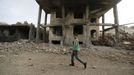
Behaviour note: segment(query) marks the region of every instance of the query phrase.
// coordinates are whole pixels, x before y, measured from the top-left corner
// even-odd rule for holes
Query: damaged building
[[[39,37],[40,32],[39,31],[42,26],[46,31],[46,27],[49,27],[49,38],[48,36],[49,43],[59,44],[63,45],[69,45],[72,43],[74,34],[78,34],[78,36],[80,43],[85,45],[88,46],[91,44],[91,41],[97,40],[99,36],[99,26],[102,26],[103,31],[104,30],[104,26],[115,26],[115,29],[117,37],[118,39],[118,27],[119,23],[118,21],[118,17],[117,4],[122,0],[36,0],[36,1],[39,5],[38,25],[37,27],[36,36],[36,40],[38,43]],[[115,24],[105,24],[104,14],[109,10],[111,10],[109,9],[113,8],[113,12],[114,20]],[[44,10],[45,14],[45,21],[44,25],[40,25],[42,10]],[[47,25],[47,15],[50,14],[51,16],[50,23],[51,24]],[[100,17],[102,17],[102,23],[99,22]],[[104,32],[103,35],[102,33],[103,37],[104,37]]]
[[[91,44],[91,41],[97,40],[99,36],[99,26],[102,26],[103,31],[104,30],[104,26],[114,26],[115,28],[117,38],[118,40],[118,26],[119,24],[118,19],[118,15],[117,4],[122,0],[36,0],[36,1],[39,5],[38,23],[37,29],[36,32],[36,41],[38,42],[40,37],[39,36],[40,32],[39,32],[41,27],[43,27],[45,31],[47,26],[48,27],[49,27],[49,38],[48,36],[49,43],[59,44],[64,45],[69,45],[72,43],[74,34],[78,34],[78,36],[80,43],[85,45],[88,46]],[[107,11],[111,9],[112,8],[113,8],[114,24],[106,24],[105,22],[105,18],[104,16]],[[41,18],[42,12],[43,9],[45,13],[45,21],[44,25],[40,25]],[[49,25],[45,22],[47,22],[47,15],[50,14],[51,16],[50,23]],[[99,22],[100,17],[102,17],[102,23]],[[104,37],[104,32],[102,33],[103,37]],[[45,36],[44,38],[46,38]]]
[[[34,40],[35,39],[36,27],[35,29],[34,25],[30,24],[14,24],[10,25],[4,24],[6,25],[2,24],[4,25],[0,25],[0,42],[11,42],[16,41],[21,39],[25,39]]]

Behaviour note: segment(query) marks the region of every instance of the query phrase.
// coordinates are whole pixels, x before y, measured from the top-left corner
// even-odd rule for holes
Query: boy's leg
[[[75,57],[78,61],[84,65],[84,69],[85,68],[87,67],[87,63],[82,61],[83,60],[79,59],[78,55],[78,51],[76,51],[74,57],[75,55]]]
[[[78,51],[75,51],[75,57],[80,63],[84,64],[84,62],[80,59],[79,59],[78,55]]]
[[[74,50],[71,55],[71,62],[70,66],[74,66]]]

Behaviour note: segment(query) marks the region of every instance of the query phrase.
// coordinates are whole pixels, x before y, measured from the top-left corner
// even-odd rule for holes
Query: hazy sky
[[[38,5],[35,0],[0,0],[0,22],[5,22],[9,24],[12,24],[17,22],[18,21],[22,22],[27,21],[30,23],[33,22],[31,23],[37,24],[38,10]],[[134,22],[134,0],[122,0],[118,5],[118,11],[119,19],[119,23],[122,24],[130,23]],[[113,21],[113,11],[111,10],[105,15],[106,19],[106,22],[109,23],[113,23],[114,19]],[[44,11],[42,15],[43,16],[42,19],[42,24],[44,21]]]

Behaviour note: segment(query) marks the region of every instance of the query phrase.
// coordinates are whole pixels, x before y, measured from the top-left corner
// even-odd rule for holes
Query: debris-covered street
[[[62,47],[58,45],[49,45],[44,43],[36,44],[32,42],[30,42],[26,40],[20,40],[15,42],[9,43],[0,43],[0,75],[134,75],[134,51],[125,50],[112,48],[111,47],[97,46],[91,46],[88,48],[81,48],[81,51],[79,55],[82,59],[87,61],[88,64],[87,69],[83,69],[83,64],[82,66],[79,62],[75,61],[76,65],[77,66],[73,67],[69,66],[70,62],[70,52],[69,47]]]

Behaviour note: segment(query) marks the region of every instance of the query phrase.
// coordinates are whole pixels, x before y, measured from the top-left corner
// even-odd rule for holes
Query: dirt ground
[[[79,62],[75,60],[76,67],[69,66],[70,62],[70,56],[71,54],[67,52],[68,50],[68,48],[61,48],[59,49],[63,51],[59,51],[58,52],[59,48],[58,46],[50,46],[50,47],[44,44],[39,44],[25,43],[24,44],[19,42],[20,43],[9,43],[11,44],[5,43],[1,43],[0,46],[0,75],[134,75],[134,51],[120,50],[115,49],[113,48],[101,46],[96,46],[88,48],[82,48],[80,53],[79,56],[82,60],[87,62],[87,69],[84,69],[83,65],[79,63]]]
[[[75,67],[71,67],[67,65],[70,63],[70,55],[60,55],[49,53],[34,53],[27,52],[17,55],[8,55],[4,56],[4,55],[0,57],[0,75],[134,75],[134,66],[129,64],[124,63],[116,62],[110,60],[97,57],[93,56],[94,55],[86,56],[81,56],[81,58],[85,61],[87,61],[88,65],[87,69],[84,69],[83,66],[79,62],[75,61],[76,65]]]

